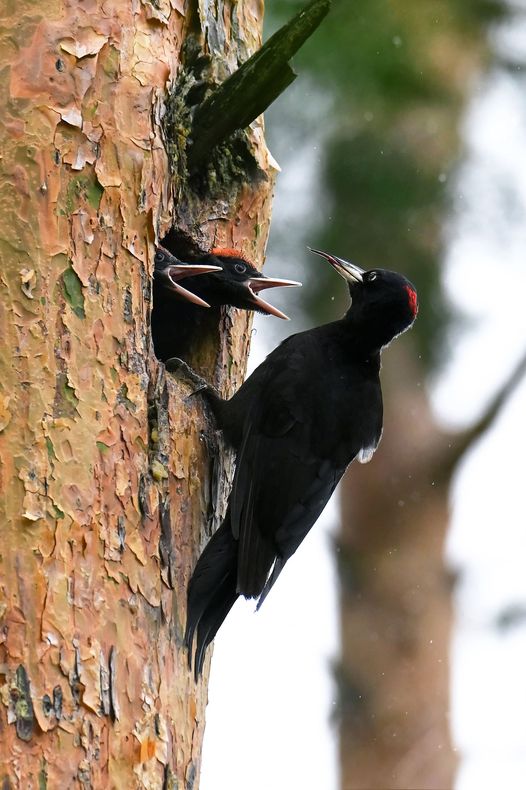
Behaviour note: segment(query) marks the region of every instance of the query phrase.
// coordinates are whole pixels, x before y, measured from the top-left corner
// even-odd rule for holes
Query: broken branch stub
[[[330,9],[331,0],[314,0],[275,33],[258,51],[208,96],[196,109],[192,124],[191,141],[188,153],[188,167],[194,171],[211,150],[239,129],[244,129],[268,107],[293,81],[297,76],[288,62],[319,25]]]

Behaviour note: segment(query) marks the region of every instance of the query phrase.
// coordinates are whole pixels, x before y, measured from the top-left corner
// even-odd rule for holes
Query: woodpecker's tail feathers
[[[237,567],[237,543],[232,535],[228,512],[223,523],[212,537],[198,561],[189,584],[187,602],[187,619],[185,642],[188,652],[189,667],[192,667],[192,650],[195,635],[197,641],[194,666],[196,681],[201,673],[207,648],[238,596],[236,589]]]
[[[196,682],[201,674],[208,645],[212,642],[216,634],[239,595],[236,592],[236,576],[234,571],[226,577],[198,623],[194,667],[194,671]]]
[[[278,557],[276,559],[271,572],[259,597],[256,608],[258,612],[260,608],[284,567],[286,563],[285,559]]]

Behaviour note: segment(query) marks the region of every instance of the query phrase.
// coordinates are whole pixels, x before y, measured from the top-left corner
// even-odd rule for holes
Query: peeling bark
[[[0,239],[0,323],[2,339],[0,389],[0,502],[3,537],[0,557],[1,785],[12,788],[45,787],[198,787],[208,664],[201,684],[195,687],[182,646],[186,585],[199,549],[223,505],[230,467],[201,403],[154,360],[148,327],[154,240],[173,228],[200,246],[236,246],[261,263],[267,235],[274,171],[264,141],[261,121],[254,124],[243,141],[255,164],[251,179],[238,172],[236,184],[224,177],[212,190],[208,176],[192,186],[169,163],[162,124],[167,96],[181,75],[181,48],[189,30],[217,74],[227,74],[259,46],[262,2],[132,2],[91,0],[87,3],[16,4],[6,12],[0,46],[3,78],[0,117],[2,132]],[[236,310],[225,310],[199,349],[200,367],[228,394],[242,381],[251,319]]]

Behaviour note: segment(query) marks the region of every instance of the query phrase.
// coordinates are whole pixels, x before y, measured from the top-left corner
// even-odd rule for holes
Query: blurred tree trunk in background
[[[260,263],[267,236],[273,175],[259,123],[243,137],[255,176],[233,175],[207,162],[208,170],[193,182],[167,156],[161,123],[170,82],[172,107],[198,79],[182,58],[182,45],[200,55],[201,88],[230,72],[260,45],[262,3],[217,2],[213,12],[207,3],[113,1],[108,3],[17,3],[5,8],[0,46],[3,73],[0,118],[2,134],[0,238],[1,292],[0,460],[2,544],[0,572],[1,658],[1,785],[7,788],[195,787],[198,780],[208,669],[197,688],[189,674],[182,642],[185,617],[185,588],[204,533],[224,498],[215,480],[224,477],[214,438],[197,398],[185,402],[188,389],[166,374],[153,356],[149,330],[153,244],[173,227],[175,234],[206,249],[214,243],[239,247]],[[246,314],[226,310],[201,345],[202,368],[224,391],[239,385],[244,373],[250,322]],[[185,130],[181,123],[180,138],[170,144],[184,154]]]
[[[349,216],[346,225],[356,261],[367,268],[382,266],[402,271],[416,283],[421,311],[413,330],[384,353],[382,376],[385,403],[384,440],[369,467],[354,466],[343,487],[343,521],[339,538],[342,606],[342,657],[337,673],[340,692],[342,789],[432,790],[452,787],[456,762],[449,729],[449,646],[451,627],[451,580],[444,565],[443,548],[448,522],[449,486],[456,440],[443,433],[432,414],[425,385],[427,374],[443,353],[444,329],[451,317],[441,291],[439,257],[443,240],[448,178],[458,149],[457,127],[467,88],[483,64],[484,48],[457,11],[448,17],[423,16],[396,32],[400,19],[395,22],[393,44],[406,52],[400,66],[400,88],[389,93],[380,116],[354,137],[336,134],[336,144],[329,157],[328,174],[340,197],[347,182],[349,195],[338,209],[339,222]],[[421,68],[422,79],[415,89],[404,70]]]
[[[486,34],[489,25],[507,10],[495,0],[391,3],[386,0],[371,0],[368,4],[335,3],[327,22],[303,54],[302,67],[310,66],[313,83],[325,91],[325,143],[319,179],[324,208],[311,219],[320,229],[313,243],[311,222],[305,242],[348,258],[364,268],[388,268],[402,272],[416,284],[421,311],[413,329],[384,353],[382,377],[385,403],[385,436],[370,466],[353,465],[342,486],[344,516],[338,540],[342,597],[342,657],[337,670],[340,710],[341,787],[345,790],[451,788],[455,761],[448,730],[449,692],[448,659],[451,612],[448,576],[443,563],[443,546],[448,514],[448,484],[458,447],[464,447],[464,437],[446,437],[432,415],[424,384],[443,354],[451,316],[442,288],[441,260],[452,185],[449,181],[460,153],[458,128],[465,102],[488,57]],[[333,292],[332,273],[320,270],[301,292],[317,322],[334,319],[347,308],[347,293],[339,304],[325,297]],[[291,1],[275,1],[282,14]]]
[[[407,348],[400,342],[384,355],[383,379],[386,391],[384,437],[371,465],[353,469],[343,488],[343,522],[339,557],[342,585],[342,654],[340,673],[342,788],[389,788],[429,790],[452,787],[455,762],[449,734],[449,671],[448,660],[451,619],[450,585],[443,563],[443,546],[448,518],[448,487],[438,475],[437,463],[443,454],[445,438],[435,425],[424,390],[413,386],[418,374]]]
[[[342,786],[350,789],[386,787],[403,790],[430,790],[453,787],[456,758],[451,747],[449,726],[450,676],[448,663],[451,627],[451,589],[456,580],[455,569],[444,568],[444,542],[449,519],[449,487],[459,462],[492,425],[526,373],[525,353],[478,418],[461,432],[449,433],[438,427],[431,413],[425,391],[413,383],[419,379],[414,360],[402,344],[390,353],[383,374],[391,394],[385,410],[385,437],[376,455],[376,471],[370,466],[355,470],[343,488],[343,523],[339,552],[342,587],[342,612],[343,654],[339,672],[340,687]]]

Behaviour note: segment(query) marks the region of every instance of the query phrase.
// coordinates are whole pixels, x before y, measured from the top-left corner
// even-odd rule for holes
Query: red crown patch
[[[405,290],[407,291],[408,295],[409,306],[412,312],[413,316],[417,316],[416,315],[418,311],[418,306],[417,295],[415,290],[409,286],[405,286]]]
[[[219,248],[215,247],[210,250],[210,254],[220,257],[230,257],[237,258],[243,260],[248,263],[249,262],[245,254],[240,251],[233,248]]]

